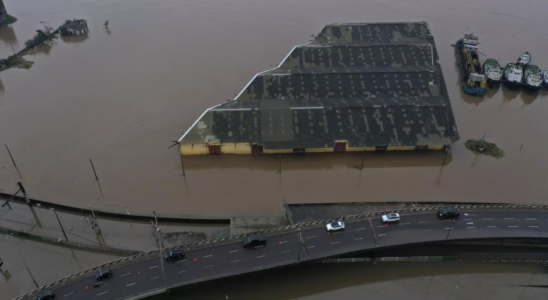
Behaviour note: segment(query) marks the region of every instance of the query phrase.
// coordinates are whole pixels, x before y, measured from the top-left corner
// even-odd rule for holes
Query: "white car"
[[[336,231],[341,231],[345,229],[345,225],[344,222],[338,221],[339,222],[334,222],[326,225],[326,228],[327,232]]]
[[[383,215],[382,218],[382,222],[386,223],[391,222],[396,222],[400,221],[400,215],[397,213],[390,213],[392,214]]]

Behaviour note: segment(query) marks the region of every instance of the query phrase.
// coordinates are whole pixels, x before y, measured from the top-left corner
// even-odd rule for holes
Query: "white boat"
[[[531,61],[532,58],[530,53],[529,52],[525,52],[521,54],[517,62],[517,64],[521,65],[523,67],[528,66]]]
[[[544,70],[543,76],[543,80],[544,86],[548,88],[548,68],[545,72]]]
[[[521,87],[521,83],[523,78],[523,67],[518,64],[508,63],[504,69],[503,74],[503,81],[509,88],[514,89],[518,89]]]

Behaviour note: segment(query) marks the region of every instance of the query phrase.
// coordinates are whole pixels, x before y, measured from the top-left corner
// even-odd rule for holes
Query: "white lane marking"
[[[66,297],[75,293],[74,292],[70,293],[63,296]]]
[[[241,260],[234,260],[236,261],[231,261],[231,263],[236,263],[240,261]]]
[[[234,253],[239,251],[237,250],[231,250],[233,251],[229,251],[229,253]]]
[[[157,265],[155,266],[149,267],[149,269],[157,268],[158,266]]]
[[[205,255],[207,256],[203,256],[203,258],[213,257],[211,256],[213,255]]]
[[[412,223],[410,223],[401,223],[398,225],[408,225]]]
[[[517,226],[507,226],[510,228],[515,228],[519,226]]]
[[[150,278],[150,280],[156,279],[160,277],[158,276],[156,277]]]
[[[505,220],[515,220],[515,218],[505,218]]]
[[[99,296],[107,293],[109,292],[105,292],[97,294]]]
[[[444,228],[445,230],[449,230],[453,228]]]
[[[334,232],[331,234],[340,234],[342,232]]]
[[[180,260],[182,261],[177,261],[177,263],[186,262],[186,260]]]
[[[477,227],[475,227],[465,227],[468,229],[473,229]]]
[[[428,221],[421,221],[419,222],[420,224],[430,222]]]
[[[366,230],[366,228],[359,228],[355,230],[359,231],[362,230]]]
[[[266,256],[267,255],[263,255],[256,257],[257,258],[262,258]]]
[[[493,220],[493,218],[483,218],[483,220]]]
[[[265,246],[263,245],[254,247],[255,248],[261,248]]]
[[[127,286],[128,287],[136,284],[137,283],[132,283],[125,286]]]
[[[314,238],[317,236],[308,236],[310,237],[304,237],[307,239]]]
[[[285,251],[282,251],[282,254],[292,252],[289,250]]]
[[[385,236],[387,234],[378,234],[380,235],[376,235],[379,236]]]
[[[496,228],[498,226],[487,226],[487,228]]]
[[[307,249],[314,248],[316,247],[314,246],[310,246],[306,247]]]
[[[287,241],[280,241],[279,244],[283,244],[288,242]]]
[[[332,242],[331,244],[333,245],[334,244],[339,244],[339,242]]]
[[[523,220],[538,220],[535,218],[526,218]]]
[[[355,238],[357,239],[353,239],[356,240],[362,240],[364,238]]]
[[[207,266],[203,267],[206,268],[207,268],[215,266],[213,265],[209,265]]]
[[[185,270],[177,272],[179,275],[179,273],[183,273],[187,271],[188,270]]]
[[[423,231],[432,231],[434,229],[426,229]]]
[[[132,274],[130,273],[125,273],[127,274],[122,274],[121,277],[122,277]]]
[[[538,228],[540,226],[528,226],[531,228]]]

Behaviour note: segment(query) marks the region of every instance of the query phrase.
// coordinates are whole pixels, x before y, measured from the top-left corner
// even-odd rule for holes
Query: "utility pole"
[[[36,288],[39,288],[39,286],[35,280],[35,279],[30,271],[30,270],[27,265],[25,261],[19,251],[18,249],[17,251],[19,254],[25,266],[33,281],[33,282],[36,286]]]
[[[67,236],[62,225],[58,216],[54,208],[51,208],[51,209],[54,213],[58,221],[64,236],[67,242],[69,241]]]
[[[42,227],[41,223],[32,205],[31,204],[30,198],[29,198],[23,185],[21,182],[17,182],[18,185],[20,190],[16,193],[16,194],[20,191],[22,192],[25,199],[25,201],[29,207],[34,217],[36,222],[39,227]]]

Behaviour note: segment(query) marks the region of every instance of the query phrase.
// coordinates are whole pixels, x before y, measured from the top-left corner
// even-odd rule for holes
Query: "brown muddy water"
[[[10,42],[17,51],[45,22],[55,27],[70,18],[86,18],[91,32],[86,39],[59,39],[52,45],[38,49],[26,57],[36,63],[30,70],[13,69],[0,73],[0,142],[9,146],[22,176],[14,168],[5,148],[0,149],[0,190],[15,193],[17,180],[22,180],[31,197],[83,207],[93,206],[125,212],[125,206],[132,212],[163,211],[175,214],[199,216],[282,215],[282,201],[293,203],[378,201],[465,201],[547,203],[543,196],[547,194],[548,112],[546,91],[537,96],[505,90],[490,91],[484,99],[465,96],[461,91],[452,45],[466,31],[472,30],[480,36],[482,52],[505,63],[516,60],[521,51],[531,51],[534,64],[548,69],[548,40],[545,36],[548,7],[544,1],[472,0],[371,0],[289,0],[267,1],[233,0],[77,0],[4,0],[7,10],[19,20],[10,27],[0,29],[0,58],[11,54]],[[293,46],[307,41],[329,22],[386,22],[391,21],[428,21],[435,37],[459,130],[462,139],[456,143],[445,167],[441,169],[444,153],[370,153],[365,156],[365,167],[360,173],[361,154],[283,156],[281,166],[278,156],[244,157],[185,157],[186,178],[182,173],[176,147],[168,149],[172,140],[177,140],[206,108],[235,96],[256,73],[278,64]],[[469,138],[479,138],[484,134],[506,151],[506,157],[499,159],[476,155],[464,148],[464,141]],[[102,196],[89,164],[90,157],[94,161],[101,184]],[[109,32],[101,27],[105,19],[110,21]]]
[[[460,263],[416,263],[344,264],[307,265],[289,269],[276,270],[248,276],[235,277],[185,288],[181,290],[150,298],[154,300],[204,299],[211,300],[239,299],[308,300],[341,299],[349,300],[368,299],[403,299],[407,300],[446,299],[450,300],[463,299],[505,300],[510,299],[545,299],[548,295],[548,288],[524,287],[530,285],[545,285],[548,275],[545,267],[537,265]]]

